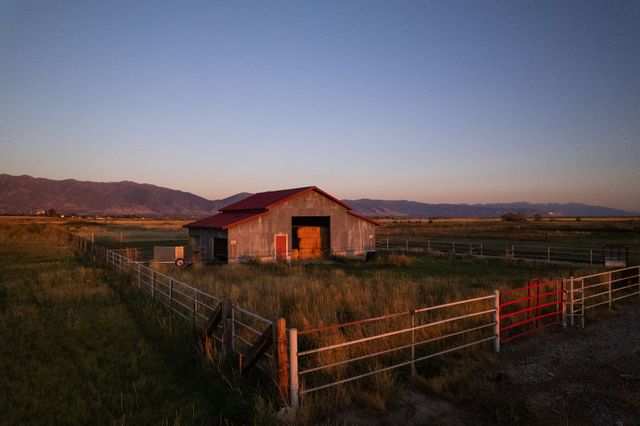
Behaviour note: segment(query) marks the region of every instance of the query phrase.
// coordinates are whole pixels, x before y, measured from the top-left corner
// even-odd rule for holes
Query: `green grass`
[[[191,328],[178,322],[168,323],[166,313],[153,305],[115,274],[87,264],[74,256],[64,239],[64,229],[34,224],[23,225],[18,228],[4,224],[0,228],[0,385],[0,424],[218,424],[251,422],[254,415],[254,390],[245,384],[233,392],[215,368],[204,364],[196,351]]]
[[[597,248],[605,244],[617,244],[628,245],[630,250],[640,250],[640,219],[636,218],[616,219],[588,219],[579,221],[554,220],[511,222],[480,220],[474,221],[447,220],[425,221],[385,221],[385,225],[378,229],[378,237],[383,238],[404,238],[414,240],[450,241],[454,240],[475,241],[486,241],[496,245],[510,244]]]

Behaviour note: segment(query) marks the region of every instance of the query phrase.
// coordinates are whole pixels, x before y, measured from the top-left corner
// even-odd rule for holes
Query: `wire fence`
[[[604,247],[570,247],[543,245],[504,244],[495,242],[477,242],[405,239],[397,237],[378,237],[376,241],[376,249],[380,252],[428,252],[461,255],[467,255],[485,257],[497,257],[509,259],[522,259],[552,262],[562,262],[597,265],[604,265],[610,262],[622,261],[627,264],[640,263],[640,250],[626,250],[622,252],[616,252]]]

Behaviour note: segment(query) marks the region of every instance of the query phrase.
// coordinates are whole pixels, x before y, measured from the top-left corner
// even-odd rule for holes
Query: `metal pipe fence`
[[[264,344],[265,328],[277,330],[287,337],[274,338],[271,353],[265,353],[263,364],[255,364],[278,382],[281,390],[283,377],[287,380],[290,407],[298,408],[301,397],[348,383],[368,379],[385,372],[396,371],[406,367],[411,375],[415,375],[417,363],[491,342],[494,351],[499,352],[503,343],[550,325],[566,324],[566,315],[573,326],[578,318],[583,327],[587,310],[606,305],[612,308],[613,303],[636,296],[640,298],[640,265],[585,276],[565,278],[555,285],[534,282],[525,287],[462,300],[359,320],[301,330],[285,328],[284,320],[273,321],[236,305],[230,304],[229,324],[217,324],[213,338],[222,348],[229,347],[242,358],[243,353],[250,353]],[[76,237],[76,244],[81,251],[127,275],[133,283],[155,301],[168,307],[171,314],[193,324],[194,330],[203,327],[225,300],[141,264],[120,253],[97,246],[84,239]],[[466,246],[467,253],[483,255],[485,249],[481,243]],[[465,244],[451,242],[451,251],[460,254]],[[440,246],[426,241],[427,248],[436,250]]]
[[[578,318],[582,327],[584,327],[585,319],[587,310],[602,306],[607,305],[609,309],[613,309],[613,303],[627,298],[636,296],[640,298],[640,266],[635,266],[579,277],[571,277],[564,280],[564,286],[569,289],[569,316],[572,327]]]
[[[376,250],[380,252],[428,252],[461,255],[496,257],[511,259],[524,259],[551,262],[563,262],[584,264],[601,265],[605,264],[608,254],[604,248],[586,247],[572,247],[526,244],[505,244],[488,241],[452,241],[411,239],[396,237],[378,237],[376,241]],[[640,263],[640,250],[629,250],[625,252],[627,263]]]
[[[498,338],[496,299],[499,295],[495,294],[413,310],[408,312],[390,314],[368,319],[299,331],[291,330],[289,336],[291,354],[290,359],[295,361],[295,368],[291,371],[292,383],[291,389],[297,388],[300,396],[404,367],[410,367],[412,375],[416,370],[416,363],[491,341],[495,343]]]
[[[168,308],[169,313],[192,325],[194,332],[202,330],[219,305],[223,303],[224,299],[197,288],[151,268],[125,255],[131,255],[132,251],[110,250],[97,245],[86,239],[73,235],[78,250],[93,256],[93,260],[104,264],[127,276],[131,282],[153,301]],[[229,302],[231,320],[227,328],[220,322],[212,336],[221,351],[225,342],[224,329],[230,328],[227,338],[231,340],[228,344],[234,353],[240,356],[252,348],[263,334],[265,329],[273,325],[273,321]],[[270,376],[274,377],[273,353],[264,353],[266,361],[260,362],[255,366]]]

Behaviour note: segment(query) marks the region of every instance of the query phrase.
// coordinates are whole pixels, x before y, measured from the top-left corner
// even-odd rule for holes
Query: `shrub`
[[[513,212],[508,212],[501,215],[501,219],[502,221],[513,222],[522,222],[526,221],[526,217],[524,213],[520,212],[517,213]]]

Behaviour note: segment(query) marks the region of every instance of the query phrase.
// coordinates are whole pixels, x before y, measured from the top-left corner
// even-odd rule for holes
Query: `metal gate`
[[[541,281],[536,278],[530,280],[527,286],[502,292],[500,294],[499,306],[500,342],[507,342],[547,327],[566,324],[565,292],[562,279]]]

